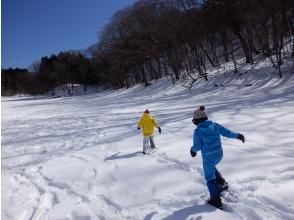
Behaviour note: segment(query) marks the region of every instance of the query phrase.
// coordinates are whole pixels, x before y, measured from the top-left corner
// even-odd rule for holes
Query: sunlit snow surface
[[[294,76],[289,70],[281,80],[268,66],[260,64],[250,69],[242,69],[243,75],[227,73],[223,76],[217,76],[206,82],[198,82],[190,91],[179,83],[173,85],[167,79],[156,81],[149,87],[137,86],[116,91],[109,91],[83,96],[53,98],[34,98],[30,97],[12,98],[2,98],[2,219],[32,220],[39,219],[74,219],[78,220],[97,219],[114,220],[121,219],[152,220],[165,219],[172,220],[193,219],[197,220],[208,219],[294,219]],[[247,139],[245,145],[238,140],[223,138],[224,158],[218,167],[239,199],[239,203],[230,203],[224,200],[225,211],[217,210],[204,203],[208,197],[206,183],[203,176],[201,155],[191,159],[189,152],[195,127],[191,122],[193,112],[199,105],[206,105],[207,113],[209,118],[237,132],[243,133]],[[148,156],[141,155],[143,135],[136,128],[137,123],[146,107],[162,126],[162,134],[156,133],[155,139],[158,150],[155,154]],[[253,86],[244,86],[252,82]]]

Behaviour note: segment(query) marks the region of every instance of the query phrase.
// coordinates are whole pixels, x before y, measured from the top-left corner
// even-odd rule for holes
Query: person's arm
[[[232,131],[217,123],[215,123],[218,127],[220,131],[220,134],[225,137],[230,138],[236,138],[238,137],[238,133]]]
[[[155,118],[152,118],[153,123],[156,128],[158,128],[159,133],[161,133],[161,128],[159,124],[158,123]]]
[[[139,130],[143,127],[142,118],[141,118],[137,125],[137,129]]]
[[[156,120],[155,118],[152,118],[153,123],[156,128],[159,128],[160,126]]]
[[[197,155],[197,151],[201,150],[203,145],[203,143],[201,139],[197,133],[197,130],[194,131],[193,141],[193,145],[190,150],[190,153],[192,157],[195,157]]]
[[[237,133],[230,130],[221,125],[216,123],[217,126],[219,127],[221,135],[229,138],[235,138],[240,140],[244,143],[245,142],[245,138],[243,134]]]

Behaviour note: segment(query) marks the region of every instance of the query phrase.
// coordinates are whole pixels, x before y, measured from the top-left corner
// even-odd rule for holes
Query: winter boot
[[[229,185],[222,176],[220,172],[216,169],[215,173],[216,179],[216,185],[217,183],[219,193],[221,193],[223,191],[228,189],[229,187]]]
[[[207,181],[207,184],[210,195],[210,200],[207,201],[207,203],[217,208],[222,209],[223,209],[219,191],[216,179],[212,179],[212,180]]]
[[[220,197],[214,197],[210,198],[207,202],[209,204],[219,209],[223,210],[222,202]]]
[[[215,170],[216,182],[218,185],[222,185],[226,182],[222,175],[221,174],[216,168]]]
[[[228,182],[224,182],[223,184],[218,184],[218,188],[219,192],[220,193],[224,191],[229,189],[229,185]]]

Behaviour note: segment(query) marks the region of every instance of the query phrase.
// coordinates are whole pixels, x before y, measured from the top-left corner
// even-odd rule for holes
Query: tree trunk
[[[242,36],[240,32],[235,32],[235,34],[239,39],[244,53],[246,61],[246,63],[250,63],[253,64],[253,59],[250,53],[248,45],[246,41],[243,36]]]

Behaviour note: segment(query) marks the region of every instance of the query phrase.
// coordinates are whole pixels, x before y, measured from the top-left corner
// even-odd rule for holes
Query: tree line
[[[38,63],[34,64],[32,70],[20,69],[2,69],[2,95],[19,93],[40,94],[45,93],[61,85],[70,92],[69,87],[74,84],[83,85],[86,91],[88,85],[108,85],[114,88],[128,87],[141,82],[146,86],[150,85],[151,80],[167,77],[174,82],[182,78],[191,80],[190,87],[199,79],[209,80],[207,68],[219,68],[223,62],[233,62],[235,71],[238,72],[237,58],[243,58],[246,63],[254,64],[257,55],[270,59],[279,76],[283,75],[281,69],[285,55],[291,53],[294,58],[294,4],[293,0],[167,0],[139,0],[131,6],[117,12],[113,16],[110,22],[104,27],[97,44],[87,49],[86,53],[72,52],[62,52],[57,55],[42,58]]]

